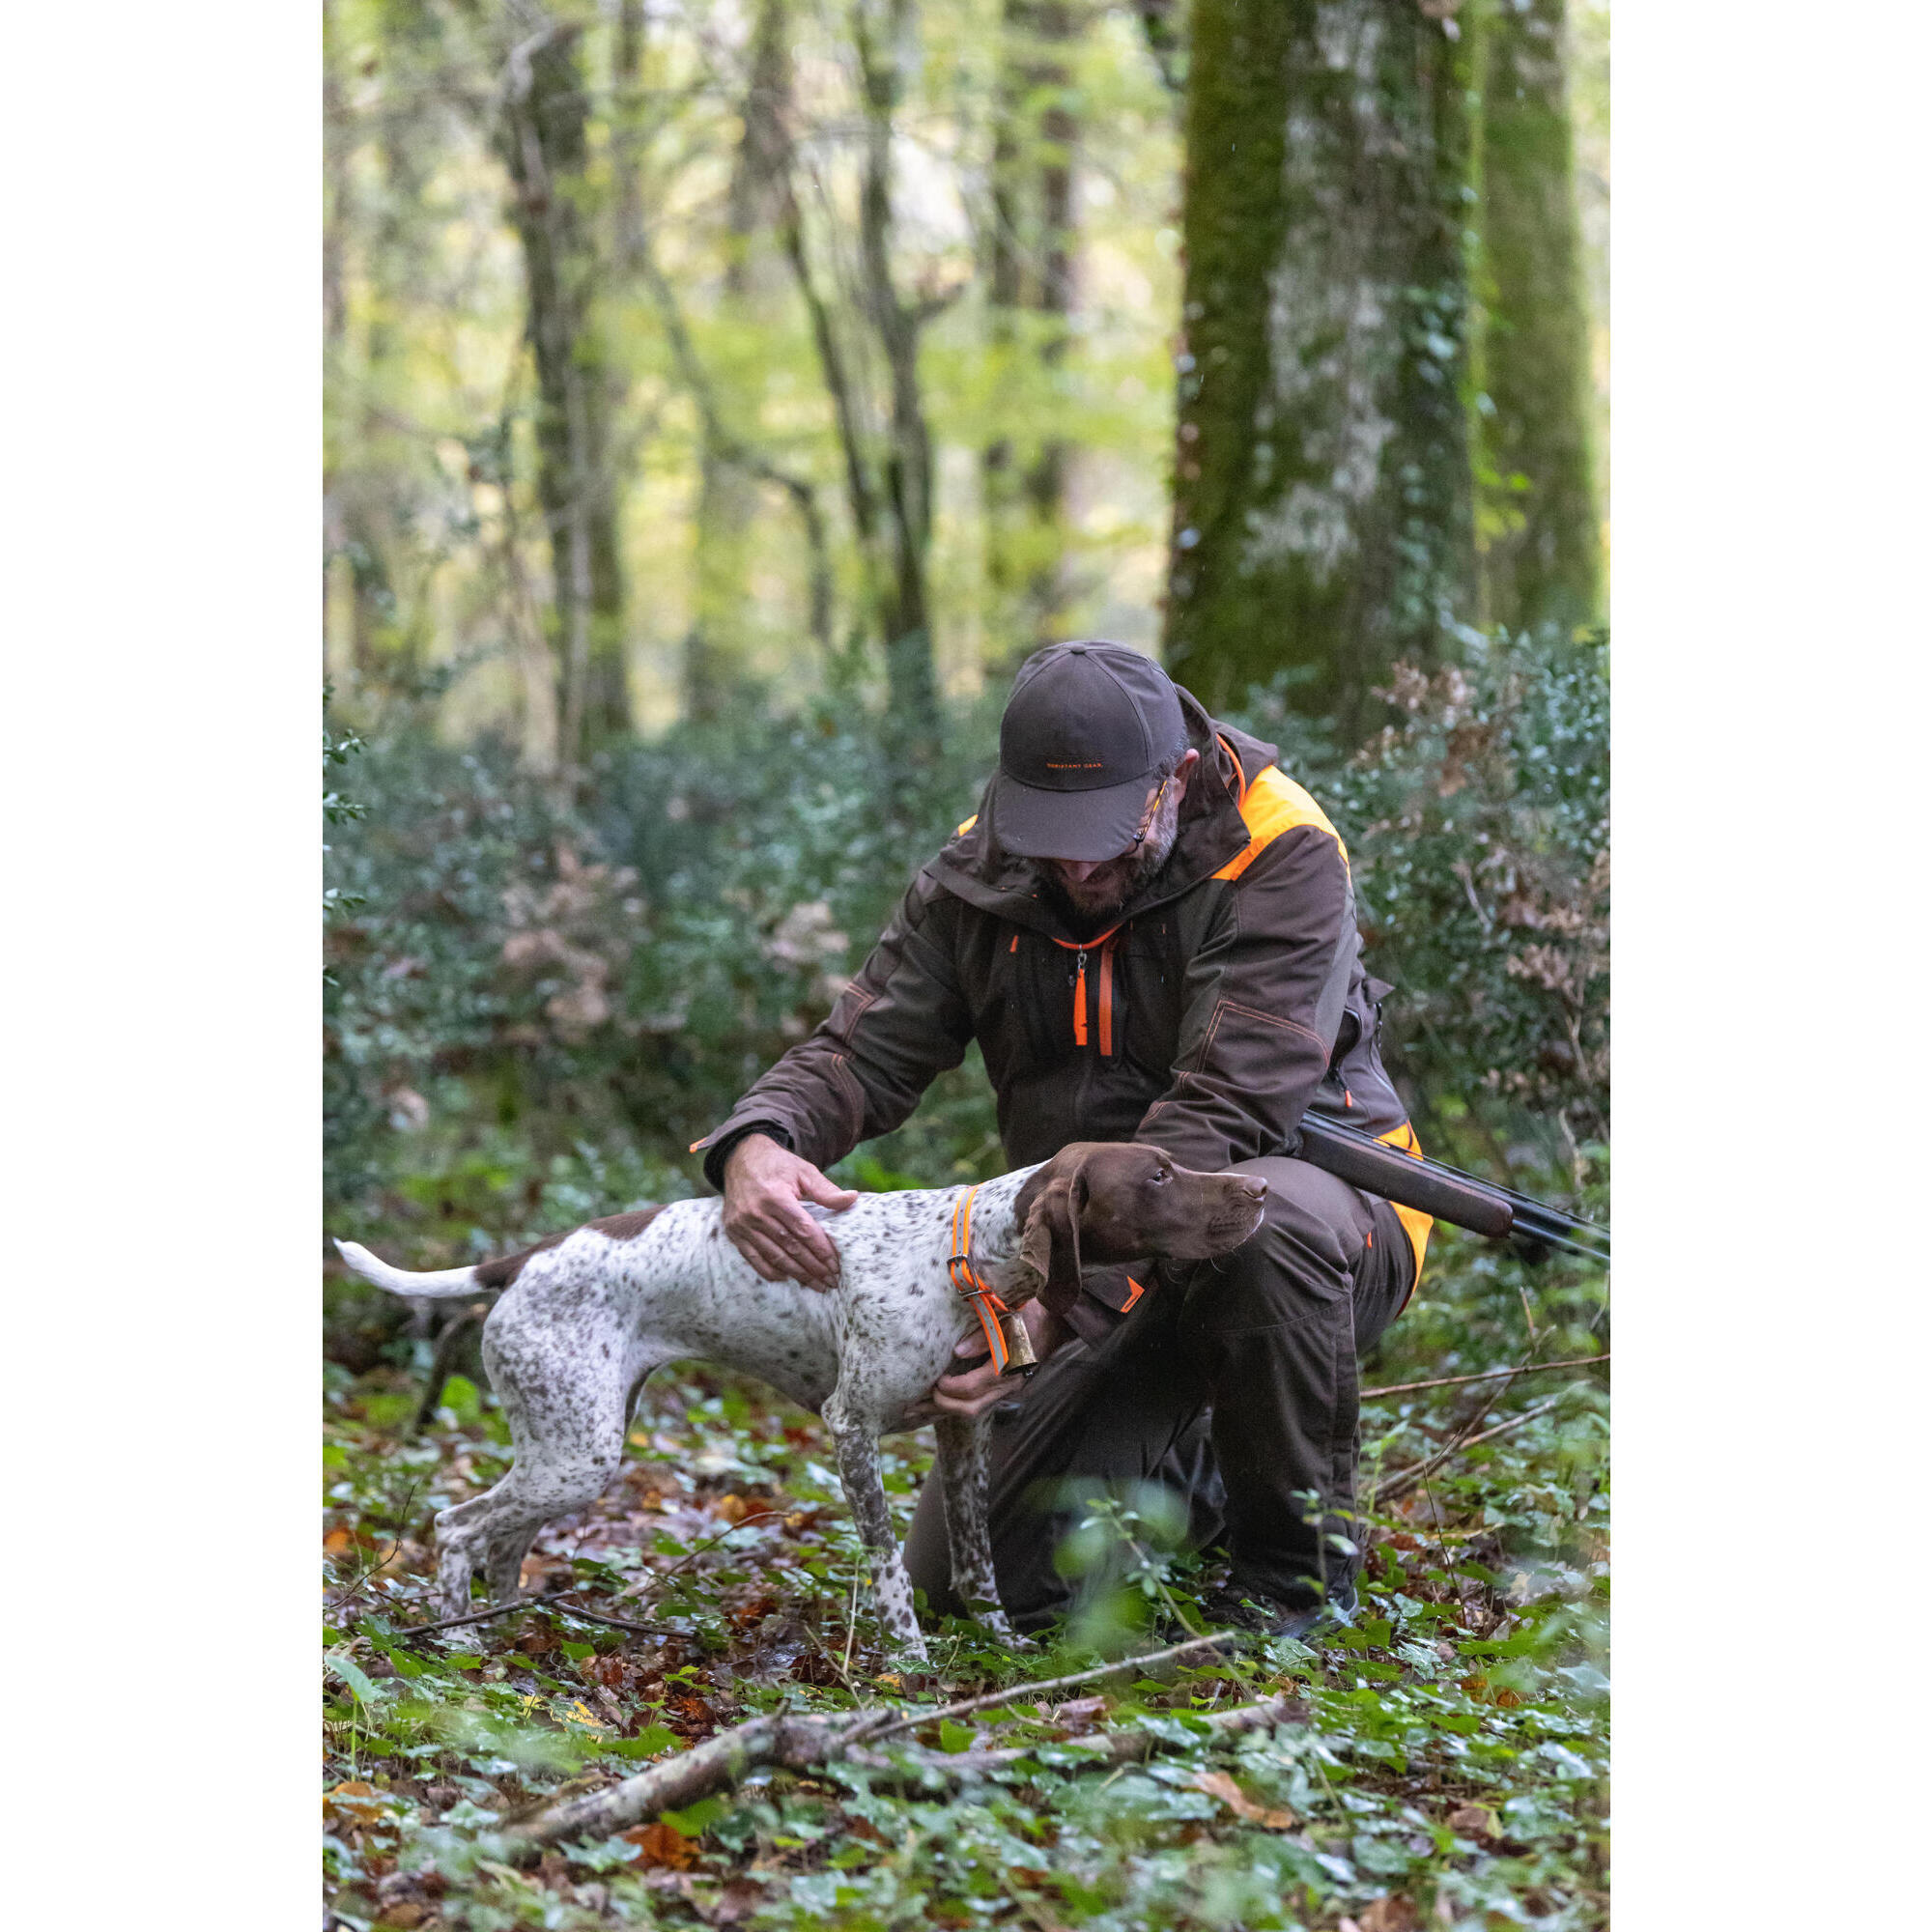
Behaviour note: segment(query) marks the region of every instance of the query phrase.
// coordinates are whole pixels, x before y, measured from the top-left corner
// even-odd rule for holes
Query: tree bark
[[[622,648],[624,595],[617,531],[616,488],[608,458],[611,376],[593,311],[597,266],[588,185],[588,102],[582,70],[580,26],[553,20],[511,51],[506,68],[498,143],[514,186],[511,214],[524,249],[528,334],[537,370],[538,493],[551,535],[557,634],[563,660],[562,742],[566,759],[581,759],[589,746],[630,724]]]
[[[914,0],[854,0],[853,18],[865,117],[865,149],[860,193],[860,275],[868,319],[884,352],[891,384],[880,496],[886,515],[887,560],[877,588],[886,650],[890,720],[904,753],[921,758],[936,751],[939,740],[938,699],[930,627],[927,572],[931,528],[932,456],[918,375],[919,339],[923,317],[900,297],[893,274],[892,142],[903,90],[902,64],[913,19]]]
[[[1001,391],[1011,398],[1049,394],[1068,347],[1075,236],[1073,156],[1080,128],[1070,101],[1070,72],[1059,50],[1073,37],[1074,22],[1065,0],[1006,0],[991,192],[992,229],[989,286],[993,352]],[[1017,656],[1060,637],[1065,611],[1062,526],[1067,450],[1049,428],[1023,453],[1009,433],[996,438],[982,452],[981,475],[987,526],[987,570],[995,625]],[[1037,373],[1023,358],[1037,358]]]
[[[345,374],[343,363],[348,341],[347,262],[349,237],[352,231],[353,150],[334,0],[323,0],[326,212],[323,243],[323,284],[327,383],[330,396]],[[332,561],[347,551],[347,534],[333,410],[325,418],[323,566],[324,638],[331,640],[337,634]],[[353,645],[353,611],[348,621]]]
[[[893,276],[892,144],[903,89],[900,68],[914,18],[913,0],[854,0],[851,18],[860,72],[863,145],[860,175],[856,318],[836,311],[813,264],[799,185],[812,163],[784,140],[778,176],[781,241],[807,313],[838,436],[849,514],[886,657],[889,724],[900,771],[910,774],[930,758],[939,743],[939,709],[928,611],[927,562],[931,531],[932,458],[917,366],[921,331],[951,298],[935,296],[907,302]],[[867,379],[871,343],[849,339],[860,331],[869,335],[886,362],[886,395],[878,396]]]
[[[1369,689],[1397,655],[1427,659],[1443,617],[1467,607],[1475,573],[1464,409],[1469,68],[1465,45],[1411,0],[1197,0],[1191,26],[1182,222],[1186,263],[1179,372],[1175,526],[1166,628],[1168,668],[1210,706],[1239,703],[1249,684],[1290,671],[1289,701],[1353,729],[1365,723]]]
[[[1475,386],[1491,400],[1476,419],[1479,440],[1477,527],[1486,620],[1515,626],[1582,623],[1600,613],[1601,549],[1588,424],[1588,350],[1567,79],[1565,0],[1484,0],[1477,49],[1482,71],[1481,251],[1474,330]]]
[[[687,717],[710,720],[725,715],[745,685],[754,641],[748,585],[760,494],[752,472],[707,425],[700,456],[700,486],[696,524],[696,611],[684,648],[684,706]],[[782,213],[781,184],[792,90],[789,0],[762,0],[753,26],[742,125],[727,199],[723,307],[744,324],[769,325],[783,263],[773,242]]]
[[[642,249],[644,222],[640,154],[643,137],[641,85],[646,25],[643,0],[619,0],[612,61],[612,124],[611,141],[612,186],[612,254],[620,272],[628,274],[636,269]]]

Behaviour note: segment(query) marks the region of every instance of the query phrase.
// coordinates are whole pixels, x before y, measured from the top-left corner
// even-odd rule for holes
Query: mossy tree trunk
[[[1475,420],[1479,436],[1477,531],[1485,618],[1517,627],[1550,620],[1571,626],[1599,614],[1601,550],[1588,428],[1588,349],[1567,82],[1565,0],[1485,0],[1478,24],[1483,103],[1480,156],[1482,244],[1474,334],[1477,385],[1489,401]]]
[[[588,106],[578,22],[553,20],[510,51],[497,141],[514,186],[510,210],[525,256],[527,332],[537,372],[538,493],[552,542],[557,638],[562,659],[562,738],[565,758],[580,758],[590,745],[630,725],[623,647],[624,586],[619,552],[617,489],[610,457],[611,374],[593,306],[599,274],[588,167]]]
[[[1470,109],[1467,45],[1411,0],[1195,0],[1185,108],[1184,281],[1174,533],[1166,632],[1168,668],[1211,706],[1237,702],[1250,684],[1292,671],[1291,701],[1351,728],[1364,722],[1369,689],[1396,656],[1427,658],[1444,615],[1467,604],[1474,569],[1464,400]]]

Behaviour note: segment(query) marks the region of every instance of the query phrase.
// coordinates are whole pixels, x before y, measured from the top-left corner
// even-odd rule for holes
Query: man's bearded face
[[[1106,924],[1158,872],[1170,855],[1178,836],[1179,809],[1186,785],[1170,782],[1145,840],[1132,850],[1086,869],[1084,878],[1070,877],[1065,861],[1037,860],[1030,862],[1047,900],[1074,931]]]

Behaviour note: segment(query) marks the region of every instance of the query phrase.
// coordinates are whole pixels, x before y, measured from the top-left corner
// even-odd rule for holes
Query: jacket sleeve
[[[1135,1138],[1159,1146],[1190,1169],[1216,1173],[1238,1161],[1280,1151],[1293,1134],[1332,1056],[1359,947],[1351,881],[1338,841],[1325,828],[1303,825],[1275,838],[1230,887],[1207,940],[1188,963],[1173,1083],[1143,1118]]]
[[[722,1187],[722,1165],[732,1145],[752,1128],[776,1128],[796,1153],[824,1170],[861,1143],[901,1124],[935,1075],[959,1064],[972,1034],[972,1018],[959,990],[953,952],[960,903],[922,872],[853,981],[813,1035],[788,1052],[744,1094],[729,1117],[693,1149],[706,1151],[705,1173],[714,1187]]]

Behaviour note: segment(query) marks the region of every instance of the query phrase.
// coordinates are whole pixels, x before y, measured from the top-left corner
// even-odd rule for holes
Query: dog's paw
[[[1004,1611],[994,1609],[976,1612],[976,1620],[981,1630],[1012,1650],[1030,1650],[1034,1647],[1030,1639],[1015,1631]]]

